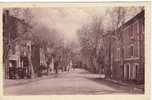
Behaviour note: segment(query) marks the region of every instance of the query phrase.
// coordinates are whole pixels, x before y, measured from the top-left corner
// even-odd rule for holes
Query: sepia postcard
[[[100,3],[8,3],[0,4],[0,26],[1,40],[0,44],[1,48],[0,81],[0,100],[25,99],[46,99],[50,100],[67,99],[84,99],[93,100],[97,99],[112,100],[150,100],[150,49],[150,27],[151,23],[150,8],[150,2],[110,2],[106,3],[102,2]]]

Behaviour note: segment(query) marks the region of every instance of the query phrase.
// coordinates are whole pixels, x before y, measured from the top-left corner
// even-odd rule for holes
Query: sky
[[[31,11],[34,17],[35,18],[33,18],[36,23],[42,26],[46,29],[50,30],[54,28],[58,30],[60,34],[60,36],[64,38],[68,42],[78,42],[77,30],[84,24],[90,23],[91,21],[92,16],[101,16],[103,19],[105,27],[110,27],[110,17],[106,12],[107,10],[111,10],[114,8],[102,7],[52,7],[48,8],[31,8]],[[129,7],[128,16],[127,14],[127,19],[129,19],[135,15],[139,12],[139,9],[137,8],[132,8],[134,7],[130,8]],[[50,36],[49,34],[48,36]],[[43,30],[42,31],[43,33]]]
[[[35,18],[36,22],[40,23],[40,24],[45,26],[49,28],[50,30],[52,27],[57,29],[66,40],[73,41],[77,41],[76,31],[85,23],[88,22],[90,15],[89,13],[81,9],[77,8],[45,8],[41,9],[43,8],[39,8],[37,9],[33,9],[33,13],[35,16]]]

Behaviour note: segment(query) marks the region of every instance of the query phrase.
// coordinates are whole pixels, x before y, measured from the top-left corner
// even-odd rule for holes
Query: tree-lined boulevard
[[[4,94],[9,95],[38,95],[69,94],[138,94],[142,94],[146,91],[144,89],[145,75],[144,40],[144,15],[145,11],[144,7],[104,7],[89,7],[87,10],[85,7],[75,8],[70,8],[63,7],[63,9],[59,7],[41,8],[7,8],[3,9],[3,52],[4,90]]]

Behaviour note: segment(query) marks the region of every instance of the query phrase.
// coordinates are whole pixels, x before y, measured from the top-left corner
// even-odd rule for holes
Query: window
[[[130,56],[130,46],[127,46],[127,58],[131,57]]]
[[[144,33],[144,26],[143,19],[140,19],[140,29],[139,27],[140,33]]]
[[[124,52],[124,57],[127,58],[127,47],[125,45]]]
[[[141,29],[142,31],[140,32],[144,33],[144,24],[142,23],[141,27],[142,25]]]
[[[124,65],[124,80],[129,80],[130,72],[130,65],[131,64],[127,63],[125,64]]]
[[[137,34],[139,34],[139,20],[138,22],[137,20],[136,25]]]
[[[134,21],[133,28],[133,32],[134,34],[139,33],[139,24],[138,19],[135,23]]]
[[[135,43],[134,52],[134,56],[137,57],[139,57],[139,41],[138,41],[136,42]]]
[[[15,46],[12,48],[12,54],[14,55],[16,53]]]
[[[133,54],[133,45],[131,45],[130,48],[130,55],[132,58]]]
[[[123,35],[124,43],[125,45],[128,41],[128,27],[124,29],[126,30],[123,31]]]
[[[132,80],[136,80],[137,78],[137,74],[139,66],[139,64],[138,63],[134,63],[132,73],[133,73],[132,78]]]
[[[120,57],[120,48],[117,48],[117,58],[119,61]]]
[[[114,59],[117,59],[117,49],[115,47],[114,50],[112,54],[113,54]]]
[[[129,30],[130,38],[134,37],[133,36],[133,25],[130,25]]]
[[[133,33],[136,34],[137,32],[137,22],[136,24],[135,22],[134,26],[133,30],[134,28]]]

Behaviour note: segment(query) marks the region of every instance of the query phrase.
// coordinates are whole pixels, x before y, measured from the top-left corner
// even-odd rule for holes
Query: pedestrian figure
[[[57,56],[55,56],[54,67],[55,73],[58,74],[58,66],[59,62],[58,61]]]
[[[54,59],[53,56],[50,64],[50,71],[53,72],[54,70]]]
[[[101,78],[104,73],[104,60],[103,49],[102,47],[98,54],[97,59],[97,60],[98,65],[99,73],[100,76]]]
[[[47,76],[49,74],[50,70],[51,59],[52,58],[48,57],[47,64]]]
[[[49,69],[50,61],[48,59],[47,63],[47,67],[46,69],[47,71],[47,76],[49,73]]]
[[[69,70],[72,69],[73,64],[71,59],[69,65]]]
[[[23,78],[28,78],[29,72],[30,72],[29,67],[29,61],[27,57],[23,57],[22,59],[23,67],[23,76],[24,74]]]
[[[70,65],[68,63],[67,68],[68,73],[70,70]]]

